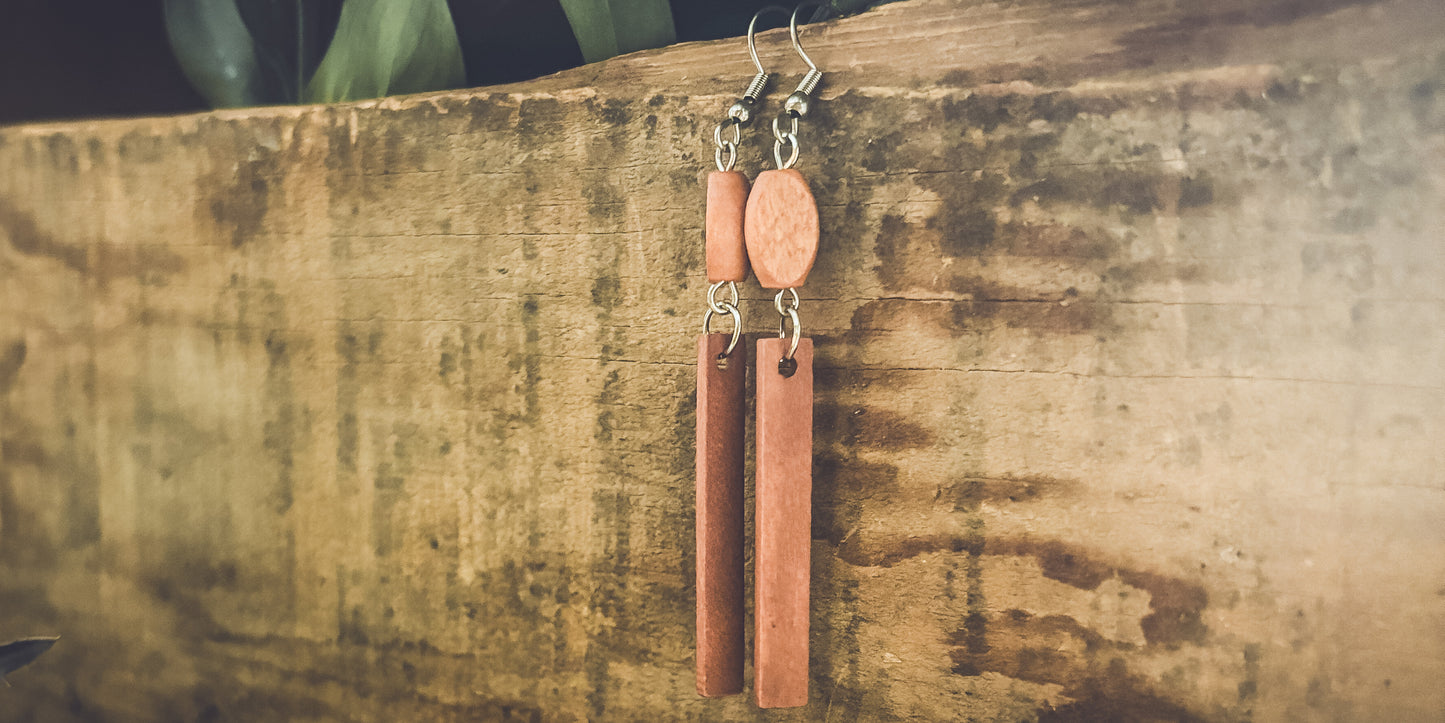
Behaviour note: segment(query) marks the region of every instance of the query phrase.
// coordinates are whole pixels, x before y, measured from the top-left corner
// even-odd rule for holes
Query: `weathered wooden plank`
[[[810,706],[781,716],[817,720],[1435,719],[1443,714],[1445,538],[1444,286],[1445,18],[1429,0],[1346,3],[899,3],[807,33],[808,49],[828,74],[798,162],[818,200],[824,241],[803,293],[804,324],[817,350]],[[19,720],[762,719],[745,696],[703,701],[693,691],[692,345],[704,301],[702,182],[711,162],[710,130],[751,66],[735,40],[643,53],[522,85],[349,105],[3,128],[0,147],[0,637],[62,633],[58,647],[14,678],[1,715]],[[750,330],[769,334],[771,296],[748,284],[743,304]],[[755,174],[768,150],[754,127],[739,167]]]

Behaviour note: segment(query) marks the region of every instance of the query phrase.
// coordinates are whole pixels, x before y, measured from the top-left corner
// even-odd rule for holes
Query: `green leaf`
[[[455,27],[445,0],[346,0],[331,44],[306,89],[306,99],[310,102],[336,102],[458,87],[465,85],[465,70]]]
[[[676,33],[668,0],[560,0],[586,62],[595,62],[617,55],[643,49],[659,47],[675,42]]]
[[[29,663],[43,653],[51,648],[58,639],[53,637],[37,637],[17,640],[0,646],[0,682],[4,681],[5,675]]]
[[[861,11],[875,4],[882,4],[876,0],[832,0],[830,4],[833,10],[837,11],[838,14],[845,15]]]
[[[233,0],[165,0],[164,11],[166,30],[173,51],[190,83],[216,108],[254,105],[263,102],[259,71],[253,39],[246,27]]]
[[[233,0],[253,40],[266,102],[301,103],[307,80],[315,73],[339,19],[342,5],[341,0]]]

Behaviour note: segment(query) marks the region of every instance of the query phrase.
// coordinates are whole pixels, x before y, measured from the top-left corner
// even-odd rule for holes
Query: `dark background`
[[[190,87],[170,49],[165,30],[161,0],[0,0],[0,124],[63,118],[166,114],[207,110],[206,102]],[[525,80],[582,64],[582,56],[557,0],[448,0],[464,55],[469,87]],[[741,36],[752,14],[770,0],[673,0],[671,4],[679,42]],[[760,27],[776,27],[783,22],[772,13],[760,21]],[[338,12],[341,0],[317,0]]]

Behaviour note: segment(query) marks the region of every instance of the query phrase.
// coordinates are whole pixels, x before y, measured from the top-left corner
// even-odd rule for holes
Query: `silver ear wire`
[[[798,21],[799,11],[808,6],[827,7],[827,3],[820,0],[805,0],[796,7],[790,17],[789,27],[791,42],[796,53],[807,65],[809,69],[793,93],[788,96],[782,110],[772,122],[772,131],[775,139],[774,148],[775,167],[779,169],[790,169],[797,162],[800,148],[798,136],[800,119],[809,114],[811,103],[811,94],[821,82],[823,74],[803,48],[799,38]]]
[[[788,14],[787,9],[780,6],[772,5],[758,10],[752,17],[748,26],[747,39],[749,54],[757,72],[746,88],[741,98],[731,106],[728,112],[729,117],[744,125],[750,122],[753,109],[767,85],[771,76],[764,68],[757,53],[755,39],[757,22],[762,15],[769,12]]]
[[[809,69],[795,90],[785,101],[784,111],[795,118],[806,116],[810,108],[810,96],[822,79],[823,74],[803,48],[799,38],[798,19],[799,11],[808,6],[826,7],[828,3],[818,0],[805,0],[796,7],[791,15],[789,26],[791,43],[796,53],[807,65]]]
[[[737,160],[738,145],[741,141],[741,128],[749,124],[753,118],[756,105],[771,77],[764,68],[758,56],[755,43],[756,27],[759,17],[768,12],[789,13],[784,7],[774,5],[762,8],[754,14],[748,26],[747,39],[749,54],[757,71],[746,87],[741,98],[729,107],[726,118],[716,127],[714,132],[716,165],[719,171],[731,171]],[[724,133],[730,130],[731,139],[725,138]]]

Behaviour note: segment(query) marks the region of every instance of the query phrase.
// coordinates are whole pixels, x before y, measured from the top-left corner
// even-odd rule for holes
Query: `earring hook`
[[[760,17],[764,14],[770,12],[776,12],[788,15],[787,9],[781,6],[773,5],[762,7],[753,15],[748,27],[747,38],[749,53],[759,75],[766,75],[767,73],[761,63],[755,45],[756,25]]]
[[[817,66],[803,48],[799,39],[798,16],[799,11],[808,6],[822,8],[827,7],[829,3],[818,0],[806,0],[796,6],[790,17],[789,29],[791,42],[795,51],[804,61],[812,71],[818,72]]]
[[[810,96],[822,79],[823,74],[803,48],[799,38],[798,21],[799,12],[805,7],[811,6],[826,8],[829,3],[818,0],[804,0],[794,10],[790,18],[789,28],[791,41],[795,51],[808,66],[808,70],[793,93],[784,102],[784,112],[793,118],[796,124],[796,119],[808,115]]]
[[[748,25],[747,42],[750,57],[757,71],[746,87],[741,97],[729,107],[726,119],[715,128],[714,139],[716,148],[715,157],[719,171],[730,171],[737,159],[737,145],[741,140],[741,128],[751,122],[757,102],[768,85],[770,78],[758,56],[755,43],[756,27],[759,17],[768,12],[788,14],[787,8],[773,5],[761,8],[752,17]],[[730,128],[732,135],[731,140],[723,139],[723,133]]]

